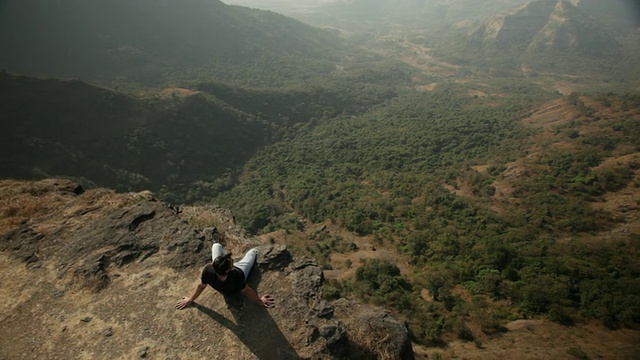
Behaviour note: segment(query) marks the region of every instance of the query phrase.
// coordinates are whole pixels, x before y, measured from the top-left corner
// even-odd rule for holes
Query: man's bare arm
[[[257,294],[250,286],[246,285],[241,291],[251,300],[257,304],[261,306],[269,308],[273,307],[275,302],[274,298],[270,295],[265,295],[261,297],[260,298]]]
[[[207,286],[206,284],[202,283],[200,283],[197,287],[193,295],[189,298],[185,297],[181,300],[176,303],[175,308],[179,310],[183,309],[188,306],[192,304],[200,295],[202,292]]]

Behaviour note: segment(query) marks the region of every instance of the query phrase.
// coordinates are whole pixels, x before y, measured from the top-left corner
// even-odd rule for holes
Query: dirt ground
[[[118,194],[100,189],[74,194],[69,180],[28,182],[0,181],[0,327],[0,359],[228,359],[268,359],[329,358],[324,351],[327,342],[322,334],[311,336],[320,328],[330,329],[335,320],[317,318],[308,300],[295,293],[293,283],[300,280],[295,270],[254,268],[247,282],[260,294],[272,294],[277,306],[269,310],[241,297],[226,298],[207,287],[192,306],[180,311],[174,308],[177,301],[192,294],[199,283],[201,267],[210,261],[212,240],[204,238],[171,208],[143,194]],[[239,258],[245,249],[259,244],[257,239],[243,239],[241,230],[224,237],[226,249]],[[217,222],[219,227],[233,227],[234,223]]]

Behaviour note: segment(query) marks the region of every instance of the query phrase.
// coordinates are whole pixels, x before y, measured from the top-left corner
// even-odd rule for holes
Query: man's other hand
[[[184,298],[176,303],[175,307],[177,310],[181,310],[192,304],[192,302],[189,298],[185,297]]]
[[[265,307],[268,308],[273,308],[275,305],[275,299],[270,295],[265,295],[260,298],[260,299]]]

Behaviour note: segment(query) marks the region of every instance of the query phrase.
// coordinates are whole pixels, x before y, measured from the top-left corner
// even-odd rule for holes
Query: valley
[[[640,104],[639,31],[631,2],[615,0],[605,9],[596,1],[535,0],[473,1],[350,0],[320,1],[199,0],[184,8],[169,0],[158,6],[149,1],[110,7],[93,0],[80,5],[70,0],[59,1],[59,7],[34,0],[39,11],[31,13],[20,2],[12,0],[0,5],[0,30],[7,35],[0,43],[0,176],[19,179],[70,178],[89,188],[107,187],[124,193],[148,190],[169,204],[229,208],[238,224],[266,244],[286,244],[295,255],[312,257],[325,272],[324,296],[327,300],[354,299],[389,309],[406,323],[417,358],[634,358],[639,355],[640,293]],[[31,26],[50,16],[51,20],[38,32]],[[94,19],[96,8],[105,14]],[[69,11],[77,16],[66,23]]]

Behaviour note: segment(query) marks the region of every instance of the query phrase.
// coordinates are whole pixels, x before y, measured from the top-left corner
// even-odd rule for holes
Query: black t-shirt
[[[217,276],[214,268],[212,264],[208,264],[203,269],[201,277],[201,282],[209,285],[221,293],[228,294],[236,293],[243,289],[246,285],[244,274],[240,268],[234,266],[231,271],[227,275],[226,281],[221,281]]]

